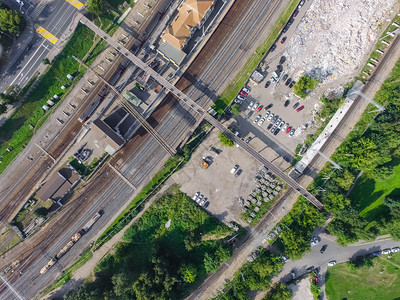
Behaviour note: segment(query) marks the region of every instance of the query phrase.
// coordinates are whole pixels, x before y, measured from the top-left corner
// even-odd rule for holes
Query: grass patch
[[[374,266],[371,268],[362,267],[352,271],[346,263],[340,264],[328,268],[326,279],[326,293],[329,300],[344,299],[378,299],[382,300],[389,299],[397,299],[400,294],[400,281],[399,277],[400,271],[400,253],[394,253],[390,259],[386,255],[373,259]]]
[[[213,109],[219,113],[222,113],[224,109],[228,106],[235,97],[238,92],[248,79],[268,50],[278,37],[282,29],[288,20],[298,4],[298,0],[291,0],[279,17],[275,24],[271,30],[266,40],[258,47],[253,55],[249,59],[246,64],[224,91],[221,94],[214,105],[213,104]]]
[[[350,195],[352,201],[360,212],[360,215],[364,217],[369,221],[374,220],[378,215],[380,218],[380,211],[379,206],[383,204],[386,196],[390,195],[400,196],[400,166],[399,161],[396,161],[396,165],[394,165],[394,169],[395,175],[391,178],[384,181],[375,181],[365,176],[361,177],[357,182],[355,186]]]

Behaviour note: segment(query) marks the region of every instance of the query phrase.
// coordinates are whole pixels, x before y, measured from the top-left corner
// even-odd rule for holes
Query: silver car
[[[275,124],[278,126],[281,122],[283,120],[280,118],[278,118],[278,121],[277,119]]]
[[[289,134],[290,138],[291,137],[294,135],[295,131],[295,130],[296,129],[292,128]]]
[[[258,109],[259,104],[257,101],[256,104],[255,102],[252,108],[253,112],[257,107]]]
[[[270,111],[267,111],[265,115],[264,116],[265,119],[268,118],[269,114],[270,116]]]
[[[268,119],[266,120],[271,121],[274,116],[274,113],[271,113],[268,118]]]
[[[261,115],[259,115],[254,119],[253,123],[256,123],[261,119]]]
[[[258,123],[259,127],[260,126],[265,122],[265,117],[263,117],[263,119],[262,117]]]
[[[250,101],[249,106],[248,104],[248,109],[252,109],[253,105],[254,105],[254,101]]]
[[[282,131],[287,131],[285,130],[289,127],[289,123],[287,123],[282,127]]]

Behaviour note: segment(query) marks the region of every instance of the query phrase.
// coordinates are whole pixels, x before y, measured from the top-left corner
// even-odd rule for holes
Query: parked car
[[[235,166],[231,169],[230,173],[233,174],[238,170],[239,166],[240,165],[235,164],[237,165],[233,165]]]
[[[391,251],[393,252],[391,253],[395,253],[400,252],[400,247],[395,247],[394,248],[393,247]]]
[[[242,169],[239,169],[234,176],[235,176],[236,179],[238,176],[240,176],[241,172],[242,174]]]
[[[384,255],[389,254],[391,253],[391,249],[389,248],[382,250],[382,254],[386,254]]]
[[[210,202],[208,201],[204,204],[203,208],[207,208],[209,206]]]
[[[300,103],[298,102],[294,104],[292,108],[295,109],[299,106]]]
[[[372,253],[372,256],[378,256],[382,254],[382,252],[380,251],[376,251]]]
[[[254,105],[254,101],[250,101],[249,106],[248,104],[248,109],[252,109],[253,105]]]
[[[286,57],[285,56],[281,56],[279,63],[281,65],[286,61]]]
[[[286,162],[290,162],[290,159],[287,157],[283,157],[283,158]]]
[[[283,121],[281,121],[278,127],[280,130],[285,124],[285,122]]]
[[[279,117],[279,115],[277,115],[273,117],[272,122],[273,123],[275,123]]]
[[[236,98],[235,97],[234,102],[238,104],[242,104],[242,101],[240,99]]]
[[[283,44],[284,44],[287,39],[287,37],[285,36],[281,39],[280,43]]]
[[[274,126],[273,126],[270,132],[273,133],[274,133],[276,129],[276,125]]]
[[[271,103],[263,109],[267,110],[271,108],[272,108],[273,104]]]
[[[329,246],[326,244],[324,245],[323,245],[320,251],[321,254],[323,254],[327,248]]]
[[[240,91],[241,96],[242,95],[243,96],[247,96],[250,91],[245,87]]]
[[[300,8],[305,4],[305,0],[301,0],[298,6],[298,8]]]
[[[288,127],[285,132],[287,134],[289,134],[292,128],[293,127]]]
[[[264,118],[268,118],[269,114],[270,116],[270,111],[267,111],[264,116]]]
[[[307,274],[308,273],[312,272],[314,270],[314,266],[312,266],[306,269]]]
[[[202,195],[201,195],[197,198],[196,202],[199,203],[201,202],[204,196]]]
[[[259,127],[260,126],[265,122],[265,118],[264,117],[260,119],[258,123]]]
[[[283,81],[284,81],[288,78],[288,74],[284,74],[286,75],[283,75],[282,80]]]
[[[196,192],[192,198],[194,201],[199,197],[200,193],[201,192]]]
[[[283,66],[280,64],[278,64],[277,67],[277,71],[274,72],[278,75],[276,76],[279,77],[280,76],[282,71],[283,71]]]
[[[275,137],[280,131],[280,128],[276,128],[276,131],[275,129],[274,133]]]
[[[268,88],[270,85],[271,83],[272,82],[268,80],[265,84],[265,88]]]
[[[286,131],[289,126],[289,123],[286,123],[282,128],[281,130],[284,131]]]
[[[275,50],[277,47],[277,45],[275,44],[273,44],[270,49],[270,52],[276,51]]]
[[[270,123],[267,128],[267,130],[270,130],[272,128],[273,124],[274,123]]]
[[[254,111],[257,107],[258,109],[259,103],[258,102],[255,102],[252,109]]]
[[[320,243],[320,238],[316,236],[315,236],[311,238],[311,247],[316,245]]]
[[[336,265],[337,262],[335,260],[333,261],[328,262],[328,266],[332,266]]]
[[[316,276],[314,277],[315,283],[316,284],[318,284],[319,280],[320,279]]]
[[[293,87],[296,82],[295,81],[291,81],[290,85],[289,86],[290,88],[294,88]]]
[[[275,124],[278,126],[282,120],[282,118],[279,118],[278,121],[277,119]]]
[[[261,115],[258,115],[254,120],[253,122],[254,124],[258,122],[261,118]]]
[[[292,128],[289,134],[290,138],[291,137],[294,135],[295,131],[295,130],[296,129]]]
[[[304,109],[304,106],[302,106],[298,108],[297,107],[296,112],[299,112]]]
[[[242,101],[245,101],[246,99],[244,96],[240,95],[238,95],[237,98],[238,99]]]
[[[289,106],[290,102],[290,101],[291,100],[287,99],[284,104],[284,108],[285,107]]]
[[[245,142],[246,144],[250,144],[248,143],[253,139],[250,137],[248,137]]]
[[[294,18],[290,18],[288,22],[287,23],[288,26],[291,26],[293,24],[294,20]]]
[[[286,87],[287,86],[292,82],[292,79],[290,78],[288,78],[285,83]]]
[[[291,275],[292,279],[295,279],[296,277],[294,270],[291,272]]]
[[[261,105],[255,110],[258,112],[260,112],[262,108],[262,105]]]
[[[290,25],[287,24],[282,30],[282,33],[285,33],[289,30],[290,26]]]
[[[300,10],[296,9],[293,14],[292,16],[295,17],[298,15],[299,11]]]
[[[207,199],[208,198],[204,198],[199,204],[201,206],[202,206],[206,203]]]
[[[274,113],[271,113],[268,118],[267,120],[270,121],[274,118]]]

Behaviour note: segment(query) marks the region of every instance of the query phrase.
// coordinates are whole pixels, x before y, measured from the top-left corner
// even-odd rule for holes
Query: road
[[[64,209],[58,218],[48,224],[39,235],[19,245],[15,249],[24,249],[26,253],[21,260],[23,275],[12,275],[11,281],[22,295],[28,298],[34,295],[60,274],[60,271],[73,262],[88,242],[95,237],[100,229],[105,227],[112,219],[116,212],[125,206],[134,194],[130,186],[126,184],[110,169],[104,169],[94,179],[98,184],[86,186],[83,196],[77,195]],[[184,75],[182,80],[177,82],[177,87],[186,93],[204,108],[208,108],[221,92],[233,78],[237,70],[241,69],[255,49],[265,38],[270,28],[285,6],[286,2],[276,1],[259,1],[237,1],[192,65]],[[139,187],[144,185],[167,158],[167,153],[143,130],[139,130],[130,142],[114,156],[110,163],[118,169],[134,186]],[[167,97],[152,116],[153,121],[149,121],[170,145],[179,145],[197,121],[176,101],[171,97]],[[104,214],[89,233],[82,238],[57,264],[42,276],[37,275],[39,271],[47,262],[71,237],[71,233],[85,223],[90,216],[96,212],[99,208],[105,210]],[[6,299],[10,295],[8,291],[1,294],[2,299]],[[6,255],[6,261],[12,261],[12,256],[9,260]],[[14,250],[7,255],[14,255]],[[40,241],[40,247],[36,244]],[[82,214],[87,211],[87,215]],[[76,215],[77,210],[80,214]]]
[[[311,248],[311,252],[305,254],[301,259],[294,261],[287,261],[279,275],[273,278],[274,283],[279,281],[286,282],[290,281],[292,279],[291,272],[295,273],[296,278],[306,273],[306,269],[312,266],[316,268],[320,268],[319,285],[323,286],[325,282],[325,278],[328,262],[336,260],[339,264],[350,260],[354,260],[356,257],[365,255],[388,248],[400,246],[400,242],[389,239],[365,243],[364,244],[358,243],[343,247],[339,246],[335,241],[335,237],[323,233],[318,235],[321,239],[321,242],[315,246]],[[326,251],[322,254],[320,252],[322,245],[327,245]],[[265,294],[261,292],[255,299],[262,299]]]
[[[36,71],[53,47],[58,47],[35,32],[34,35],[29,45],[19,58],[0,81],[0,92],[3,92],[8,86],[16,84],[23,88]],[[32,19],[33,23],[41,26],[58,38],[62,38],[63,33],[67,30],[77,10],[74,6],[63,0],[56,0],[58,1],[44,2],[34,5],[27,2],[23,7],[26,16]]]

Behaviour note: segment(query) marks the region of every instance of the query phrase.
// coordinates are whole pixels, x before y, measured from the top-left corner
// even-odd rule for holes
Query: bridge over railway
[[[209,114],[200,106],[172,84],[151,68],[144,62],[99,28],[85,16],[81,15],[80,22],[85,25],[107,42],[111,46],[144,71],[170,92],[191,110],[198,114],[200,118],[204,119],[219,130],[228,136],[244,150],[256,159],[268,169],[287,183],[292,188],[302,195],[316,207],[320,210],[324,209],[323,204],[318,199],[280,169],[270,162],[254,149],[247,144],[241,139],[236,136],[227,128]]]

